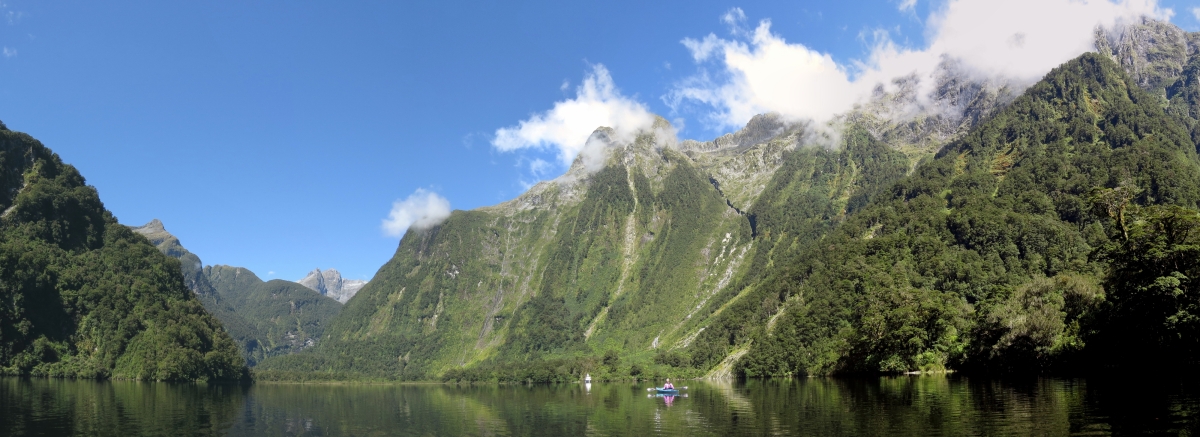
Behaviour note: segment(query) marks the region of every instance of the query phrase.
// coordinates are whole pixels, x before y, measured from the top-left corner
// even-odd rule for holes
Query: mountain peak
[[[344,303],[356,294],[369,281],[359,280],[350,280],[344,279],[336,268],[323,271],[317,267],[307,275],[296,282],[310,289]]]
[[[171,257],[180,258],[189,252],[181,244],[177,237],[165,230],[165,227],[159,219],[156,218],[146,224],[141,226],[131,228],[134,232],[142,235],[161,251]]]
[[[162,233],[166,232],[165,228],[162,222],[159,219],[155,218],[151,220],[151,221],[144,225],[139,227],[133,227],[133,231],[143,234],[143,235],[153,233]]]

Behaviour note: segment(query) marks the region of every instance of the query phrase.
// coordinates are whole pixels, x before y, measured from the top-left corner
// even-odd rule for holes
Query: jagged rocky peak
[[[155,218],[145,225],[130,228],[135,232],[144,236],[163,253],[171,257],[179,258],[188,253],[179,242],[178,238],[168,232],[163,224],[159,219]]]
[[[889,85],[879,84],[866,102],[857,105],[850,112],[835,117],[835,124],[860,126],[888,145],[911,155],[920,155],[930,153],[970,130],[996,111],[1006,106],[1020,94],[1030,83],[1019,83],[1004,77],[991,77],[963,66],[959,60],[944,57],[934,71],[925,77],[915,74],[894,78]]]
[[[791,131],[798,131],[804,129],[807,123],[790,121],[776,113],[756,114],[743,128],[735,132],[723,135],[711,141],[704,142],[692,140],[686,140],[680,143],[680,150],[690,151],[709,152],[723,150],[731,150],[740,151],[785,135]]]
[[[1137,22],[1118,26],[1112,29],[1096,29],[1095,44],[1097,52],[1110,57],[1135,79],[1140,87],[1154,91],[1160,91],[1179,78],[1190,59],[1200,53],[1200,32],[1189,33],[1170,23],[1144,17]]]
[[[134,227],[133,230],[144,235],[151,234],[166,233],[165,227],[159,219],[155,218],[146,224],[138,227]]]
[[[295,282],[329,297],[333,298],[341,303],[345,303],[359,291],[369,281],[350,279],[344,279],[336,269],[330,269],[323,271],[317,268],[312,271],[304,278]]]

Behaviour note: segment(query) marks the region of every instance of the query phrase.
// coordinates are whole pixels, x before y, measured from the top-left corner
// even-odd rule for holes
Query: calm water
[[[0,378],[0,435],[483,435],[1068,435],[1200,435],[1200,386],[1194,382],[1154,381],[1135,376],[1104,379],[1037,379],[1010,381],[931,376],[858,379],[821,378],[759,382],[688,382],[687,396],[671,399],[647,396],[646,384],[613,384],[537,386],[364,385],[298,385],[264,384],[241,386]]]

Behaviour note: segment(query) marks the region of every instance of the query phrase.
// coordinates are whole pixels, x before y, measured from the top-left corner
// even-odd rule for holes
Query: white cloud
[[[761,21],[751,34],[740,35],[736,27],[728,40],[711,34],[699,40],[688,38],[681,41],[698,63],[714,62],[721,68],[716,78],[702,67],[700,73],[679,82],[663,99],[675,111],[694,103],[710,109],[707,120],[712,130],[740,127],[756,114],[775,111],[791,119],[812,119],[822,123],[860,103],[879,84],[889,84],[891,79],[912,74],[927,78],[944,56],[960,59],[964,66],[986,76],[1031,83],[1054,67],[1093,48],[1093,31],[1097,25],[1108,27],[1144,15],[1160,18],[1170,17],[1170,10],[1158,8],[1156,0],[1121,0],[1118,4],[1105,0],[1013,0],[1001,2],[985,0],[951,0],[925,20],[929,46],[919,49],[900,47],[883,31],[876,31],[874,44],[866,59],[845,65],[835,62],[830,55],[785,40],[772,32],[770,20]]]
[[[547,176],[552,169],[551,164],[543,159],[537,158],[530,162],[529,167],[530,172],[537,177],[541,178]]]
[[[731,27],[731,31],[735,33],[744,29],[744,24],[747,20],[747,16],[742,9],[738,7],[734,7],[721,16],[721,21]]]
[[[275,275],[276,272],[274,271],[268,271],[267,274],[267,276],[271,276]]]
[[[898,7],[899,10],[903,12],[914,11],[917,1],[918,0],[900,0]]]
[[[17,51],[15,48],[11,48],[6,46],[2,48],[2,50],[3,56],[7,58],[13,57],[17,55]]]
[[[622,95],[616,87],[608,71],[603,65],[597,64],[576,89],[576,98],[556,102],[552,109],[534,115],[514,126],[498,129],[491,144],[498,150],[507,152],[522,149],[557,149],[560,162],[568,166],[584,148],[591,133],[598,127],[606,126],[614,129],[621,140],[631,139],[638,131],[652,128],[655,118],[643,104],[629,97]]]
[[[1191,11],[1194,16],[1197,20],[1200,20],[1200,7],[1196,7],[1191,10]]]
[[[451,210],[449,201],[438,194],[422,189],[418,189],[404,200],[395,201],[387,218],[382,221],[382,229],[387,236],[400,237],[411,227],[418,229],[426,229],[440,223],[450,215]]]

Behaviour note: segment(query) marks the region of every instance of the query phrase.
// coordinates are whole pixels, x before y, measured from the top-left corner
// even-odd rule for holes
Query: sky
[[[794,119],[824,121],[849,108],[874,86],[902,74],[926,74],[942,56],[954,56],[984,75],[1029,81],[1088,49],[1091,29],[1144,14],[1168,20],[1189,31],[1200,31],[1200,5],[1195,1],[1021,0],[994,2],[971,0],[742,1],[362,2],[305,1],[113,2],[0,0],[0,118],[10,129],[29,133],[80,170],[122,224],[140,225],[157,218],[205,263],[248,267],[264,279],[299,279],[314,268],[337,268],[347,278],[368,279],[392,256],[405,230],[435,225],[454,209],[471,209],[511,200],[537,181],[557,178],[586,147],[589,133],[603,124],[627,135],[649,126],[655,114],[670,121],[678,138],[708,140],[737,129],[755,114],[772,111]]]

